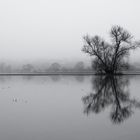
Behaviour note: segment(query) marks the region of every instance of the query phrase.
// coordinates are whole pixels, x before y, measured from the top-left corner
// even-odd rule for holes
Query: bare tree
[[[48,70],[51,72],[57,72],[61,70],[61,65],[60,64],[55,62],[56,63],[52,63]]]
[[[26,64],[22,66],[21,72],[26,73],[30,73],[34,71],[34,66],[31,64]]]
[[[95,70],[99,73],[111,74],[115,74],[120,71],[124,68],[128,68],[128,63],[126,58],[130,55],[129,54],[130,50],[133,50],[139,47],[140,43],[132,41],[132,35],[126,30],[119,26],[113,26],[110,31],[111,43],[109,43],[103,40],[101,37],[97,36],[91,37],[87,35],[88,36],[84,36],[84,39],[85,43],[82,49],[82,51],[90,55],[90,56],[94,56],[93,62],[92,65]]]
[[[73,69],[77,71],[81,72],[85,69],[84,62],[80,61],[81,62],[76,63]]]

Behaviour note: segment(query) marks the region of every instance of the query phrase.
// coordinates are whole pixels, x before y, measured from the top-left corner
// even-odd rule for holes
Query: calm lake
[[[0,140],[139,140],[140,138],[140,76],[118,76],[114,77],[96,76],[0,76]]]

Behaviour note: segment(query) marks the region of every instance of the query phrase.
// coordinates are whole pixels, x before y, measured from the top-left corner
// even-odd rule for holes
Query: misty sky
[[[140,39],[140,15],[139,17],[140,9],[140,4],[139,0],[1,0],[0,3],[0,59],[3,60],[50,60],[55,59],[76,60],[85,60],[87,57],[81,50],[83,43],[82,37],[87,34],[92,35],[98,34],[107,39],[109,30],[112,25],[120,25],[125,28],[133,34],[136,39]],[[134,53],[136,54],[131,55],[131,60],[136,61],[140,61],[140,49]]]

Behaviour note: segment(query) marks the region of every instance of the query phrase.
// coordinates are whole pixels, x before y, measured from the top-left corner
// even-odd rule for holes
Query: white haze
[[[0,3],[0,60],[21,61],[25,60],[27,61],[44,60],[42,61],[57,60],[67,60],[80,61],[78,60],[86,61],[89,57],[80,51],[81,50],[83,43],[82,37],[87,34],[92,35],[98,34],[105,38],[109,37],[107,36],[108,32],[112,25],[120,25],[125,28],[133,34],[136,39],[140,39],[140,15],[139,17],[140,10],[139,6],[140,4],[139,0],[21,0],[1,0]],[[130,59],[132,62],[139,61],[140,57],[140,50],[139,50],[132,54]]]

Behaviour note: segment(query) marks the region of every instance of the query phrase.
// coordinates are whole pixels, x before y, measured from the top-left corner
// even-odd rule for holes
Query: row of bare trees
[[[4,63],[0,63],[0,73],[38,73],[45,72],[43,73],[47,72],[45,73],[50,72],[48,73],[53,72],[65,72],[63,73],[68,72],[87,72],[92,71],[91,67],[89,66],[90,67],[85,66],[84,62],[80,61],[81,62],[77,62],[75,65],[71,66],[68,66],[62,65],[56,62],[51,64],[42,66],[38,66],[33,64],[26,64],[19,66],[15,66]]]

